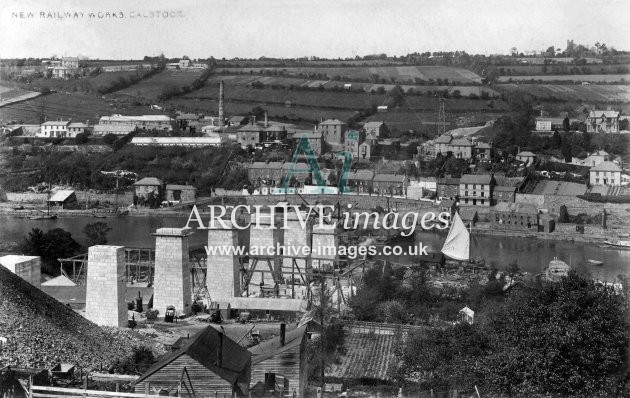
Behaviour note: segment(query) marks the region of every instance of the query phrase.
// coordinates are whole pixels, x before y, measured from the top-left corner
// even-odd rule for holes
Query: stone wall
[[[7,201],[33,203],[45,203],[48,197],[47,193],[22,192],[24,193],[6,192]],[[91,193],[84,191],[74,191],[80,206],[85,207],[85,203],[88,198],[92,204],[97,200],[102,203],[105,202],[116,203],[116,194],[99,193]],[[117,201],[120,206],[125,206],[133,203],[133,193],[130,192],[119,193]]]
[[[127,323],[127,304],[125,300],[126,291],[124,247],[118,246],[97,245],[89,248],[88,253],[88,265],[86,281],[86,318],[100,326],[126,327]]]
[[[155,232],[156,240],[154,288],[154,294],[153,305],[163,317],[168,306],[174,306],[178,313],[188,315],[191,311],[192,298],[191,285],[191,272],[189,258],[188,230],[184,230],[180,228],[160,228]]]

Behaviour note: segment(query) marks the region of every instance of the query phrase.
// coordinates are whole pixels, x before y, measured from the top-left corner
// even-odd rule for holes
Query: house
[[[146,177],[132,184],[134,187],[134,192],[137,197],[146,200],[150,197],[157,198],[161,201],[163,190],[163,183],[160,179],[153,177]]]
[[[359,145],[358,150],[358,159],[361,160],[369,160],[371,156],[372,150],[373,145],[371,144],[366,140]]]
[[[577,158],[573,158],[572,163],[573,164],[590,167],[596,166],[605,161],[611,160],[610,156],[607,152],[602,150],[599,150],[592,153],[583,160]]]
[[[354,192],[357,192],[361,194],[367,194],[372,192],[372,182],[374,178],[374,172],[370,170],[355,170],[355,171],[349,171],[346,182],[348,187]]]
[[[300,130],[293,130],[289,132],[291,135],[291,139],[293,142],[293,147],[296,148],[300,140],[305,136],[311,148],[316,156],[320,156],[323,152],[324,148],[324,142],[322,132],[320,131]],[[300,153],[301,157],[304,154]]]
[[[178,65],[180,69],[190,68],[190,60],[188,59],[182,59],[178,61]]]
[[[241,145],[241,147],[245,149],[249,147],[255,148],[255,147],[263,142],[263,128],[253,122],[238,129],[237,134],[237,143]]]
[[[448,175],[443,178],[438,178],[437,183],[437,194],[438,198],[443,198],[454,199],[459,196],[459,190],[460,178],[454,178]]]
[[[524,163],[529,166],[533,165],[536,160],[536,156],[534,153],[527,151],[521,151],[516,155],[516,159]]]
[[[72,205],[77,203],[77,198],[74,190],[62,190],[58,191],[48,199],[48,203],[51,207],[54,206],[58,206],[64,209],[72,206]]]
[[[317,130],[321,132],[323,136],[324,142],[331,144],[342,144],[344,138],[343,134],[345,133],[347,124],[337,119],[329,119],[321,122],[318,126]]]
[[[373,192],[379,195],[383,195],[390,196],[394,195],[398,196],[402,196],[406,195],[406,190],[408,182],[408,178],[404,175],[388,174],[376,174],[373,179],[372,184],[373,188]]]
[[[79,59],[76,57],[62,57],[61,64],[62,67],[70,68],[71,69],[75,69],[79,68]]]
[[[458,322],[461,323],[467,323],[471,325],[474,323],[474,311],[468,307],[466,305],[465,307],[461,309],[458,313]]]
[[[283,171],[283,162],[254,162],[247,165],[248,180],[256,186],[265,185],[281,185],[284,176]]]
[[[589,114],[586,120],[587,133],[619,133],[619,128],[620,114],[616,111],[608,111],[593,110]]]
[[[492,151],[492,147],[490,144],[482,142],[478,142],[473,148],[473,153],[475,158],[480,159],[491,159]]]
[[[621,177],[622,169],[616,164],[612,162],[608,161],[604,161],[589,170],[589,179],[590,185],[603,185],[620,186],[622,182]]]
[[[515,199],[517,188],[513,186],[500,186],[498,185],[494,187],[493,195],[493,199],[495,203],[506,202],[510,203],[514,203]]]
[[[64,79],[68,79],[72,77],[75,73],[76,69],[60,66],[54,66],[49,68],[49,69],[52,73],[52,77],[55,78]]]
[[[41,124],[40,128],[40,132],[37,137],[56,138],[63,138],[68,136],[68,126],[70,125],[70,121],[57,120],[59,121],[49,121]]]
[[[459,185],[459,189],[460,205],[473,205],[490,206],[492,203],[492,196],[494,187],[496,183],[493,175],[485,174],[465,174],[460,178]]]
[[[71,138],[75,138],[78,134],[85,133],[89,126],[89,125],[85,123],[76,122],[74,123],[70,123],[67,127],[67,136]]]
[[[248,117],[246,116],[233,116],[229,118],[227,122],[228,126],[239,126],[246,125],[248,121]]]
[[[211,326],[208,327],[182,344],[180,348],[163,356],[133,383],[135,393],[153,394],[156,390],[165,392],[182,390],[183,396],[197,396],[201,397],[230,396],[244,397],[248,395],[251,378],[251,366],[252,356],[250,352]]]
[[[96,136],[104,136],[109,134],[120,135],[126,135],[136,130],[136,127],[132,125],[104,125],[98,124],[93,127],[92,134]]]
[[[527,231],[538,232],[539,228],[539,212],[535,205],[528,203],[511,203],[503,202],[498,204],[490,209],[490,221],[493,229]]]
[[[185,185],[167,184],[165,190],[165,200],[172,202],[194,202],[196,199],[196,195],[197,189],[193,186],[189,185]]]
[[[354,159],[359,158],[359,146],[365,139],[365,134],[363,131],[349,130],[345,132],[345,137],[343,145],[345,151],[351,153]]]
[[[456,158],[467,159],[471,159],[473,156],[473,149],[474,145],[469,139],[465,138],[458,138],[454,139],[447,144],[447,152],[451,151]]]
[[[284,143],[287,139],[287,133],[286,128],[282,125],[275,125],[264,128],[262,136],[262,142],[272,143]]]
[[[187,128],[191,122],[199,121],[200,117],[199,115],[190,113],[180,113],[175,119],[179,127],[183,129]]]
[[[125,116],[118,114],[114,114],[110,116],[104,116],[99,119],[99,124],[104,125],[122,125],[133,126],[136,128],[149,130],[153,129],[167,131],[172,131],[172,127],[173,119],[166,115],[151,115],[129,116]]]
[[[365,139],[375,141],[382,138],[388,138],[390,133],[388,126],[382,121],[369,121],[364,124],[363,128],[365,132]]]
[[[550,132],[554,130],[559,130],[563,129],[564,118],[537,117],[536,120],[536,131],[541,132]]]
[[[434,148],[434,153],[437,157],[438,152],[439,153],[443,154],[441,155],[446,155],[449,150],[448,146],[452,140],[452,137],[449,135],[442,135],[433,140]]]
[[[280,335],[248,349],[251,354],[251,383],[254,393],[259,389],[264,389],[264,393],[279,392],[276,386],[280,386],[281,396],[300,397],[305,397],[307,384],[308,368],[308,361],[306,349],[307,341],[307,324],[287,332],[285,324],[280,324]]]

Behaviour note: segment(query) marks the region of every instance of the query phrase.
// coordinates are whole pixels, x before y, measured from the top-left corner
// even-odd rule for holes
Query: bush
[[[116,141],[117,137],[115,134],[110,133],[106,135],[103,138],[104,143],[108,145],[111,145]]]
[[[75,139],[75,143],[78,145],[82,145],[87,143],[88,141],[88,133],[83,132],[85,133],[80,133],[76,135]]]

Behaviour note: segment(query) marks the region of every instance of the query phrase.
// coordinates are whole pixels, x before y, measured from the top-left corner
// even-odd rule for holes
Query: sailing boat
[[[48,190],[47,193],[47,197],[46,201],[47,207],[47,211],[45,215],[34,216],[29,218],[31,220],[39,220],[52,219],[56,219],[58,215],[54,214],[50,215],[50,190]]]
[[[447,237],[442,248],[441,252],[449,258],[458,261],[460,265],[484,265],[485,261],[471,261],[470,234],[469,230],[467,229],[458,212],[454,212],[453,221]]]

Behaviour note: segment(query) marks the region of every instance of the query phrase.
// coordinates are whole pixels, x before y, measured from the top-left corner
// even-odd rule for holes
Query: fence
[[[383,335],[394,335],[399,332],[406,334],[411,333],[409,332],[423,331],[428,329],[428,327],[415,325],[372,322],[358,321],[343,321],[344,326],[351,330],[351,333],[371,333]]]
[[[30,385],[28,398],[91,398],[114,397],[137,398],[156,397],[159,395],[153,395],[117,392],[68,388],[52,387]]]

